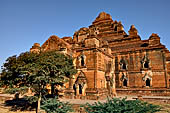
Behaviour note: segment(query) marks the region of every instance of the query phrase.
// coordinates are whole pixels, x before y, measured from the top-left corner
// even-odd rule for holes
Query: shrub
[[[109,99],[109,97],[105,103],[97,102],[91,105],[92,104],[87,103],[84,107],[85,107],[85,111],[88,113],[153,113],[159,111],[160,111],[160,107],[156,105],[149,104],[149,103],[138,100],[126,100],[126,98],[122,99],[122,100],[118,98],[115,98]]]
[[[65,113],[73,111],[72,108],[72,107],[69,103],[65,103],[60,101],[55,98],[52,98],[48,99],[42,102],[44,103],[41,105],[41,109],[45,110],[47,113]]]

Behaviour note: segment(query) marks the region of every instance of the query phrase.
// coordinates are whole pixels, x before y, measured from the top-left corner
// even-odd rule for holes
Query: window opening
[[[140,46],[142,47],[148,47],[149,44],[147,43],[145,43]]]
[[[127,87],[127,81],[128,80],[124,79],[123,83],[124,84],[122,85]]]
[[[114,31],[117,31],[117,26],[115,26]]]
[[[149,86],[150,88],[150,81],[148,77],[146,81],[146,86]]]
[[[149,63],[147,62],[144,63],[144,68],[149,68]]]
[[[84,58],[85,57],[81,56],[81,66],[84,66]]]
[[[124,62],[122,65],[122,69],[126,69],[126,64]]]

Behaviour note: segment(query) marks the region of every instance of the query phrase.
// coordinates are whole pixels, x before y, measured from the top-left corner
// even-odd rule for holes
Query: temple
[[[43,52],[51,50],[56,50],[73,57],[73,62],[75,67],[78,71],[77,74],[72,77],[69,82],[65,84],[64,93],[65,98],[75,98],[98,99],[103,98],[107,96],[113,96],[120,93],[123,94],[163,95],[170,94],[170,53],[164,45],[160,43],[160,38],[157,34],[153,33],[147,40],[141,40],[141,38],[138,34],[138,30],[132,24],[127,34],[124,30],[122,23],[112,19],[110,15],[102,11],[99,15],[89,27],[84,27],[80,29],[74,33],[73,37],[66,37],[60,38],[54,35],[52,36],[41,46],[37,43],[34,44],[30,50],[30,52]]]

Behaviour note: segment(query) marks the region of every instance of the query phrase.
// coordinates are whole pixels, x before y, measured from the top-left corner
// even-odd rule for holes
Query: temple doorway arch
[[[80,96],[78,95],[85,96],[86,95],[85,90],[86,92],[87,85],[87,81],[84,73],[81,71],[76,80],[73,86],[74,94],[76,96]]]

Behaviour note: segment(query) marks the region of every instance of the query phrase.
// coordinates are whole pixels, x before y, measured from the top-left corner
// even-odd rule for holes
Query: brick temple
[[[118,93],[122,94],[126,94],[159,95],[166,95],[170,94],[170,53],[166,47],[160,42],[160,38],[157,34],[153,33],[147,40],[141,40],[141,38],[138,34],[138,31],[133,24],[130,28],[127,34],[124,30],[122,23],[112,19],[110,15],[104,12],[101,12],[98,17],[94,20],[90,26],[81,28],[74,33],[73,37],[66,37],[60,38],[54,35],[52,36],[41,46],[37,43],[34,44],[30,50],[32,52],[38,52],[43,51],[56,50],[64,53],[73,57],[73,62],[75,66],[78,71],[76,75],[73,76],[68,83],[65,84],[64,92],[64,96],[68,98],[77,98],[96,99],[103,98],[107,96],[114,96]]]

